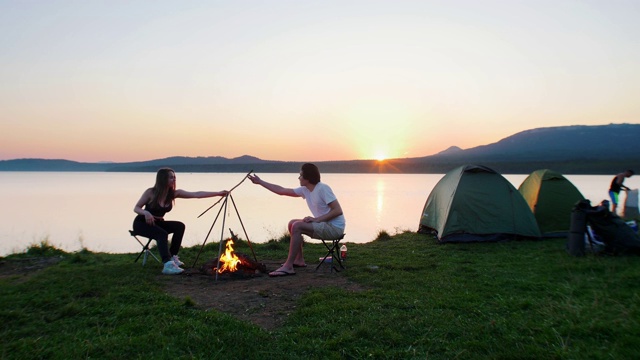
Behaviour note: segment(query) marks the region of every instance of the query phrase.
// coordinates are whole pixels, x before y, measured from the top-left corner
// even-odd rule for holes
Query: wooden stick
[[[258,261],[250,240],[244,225],[241,218],[234,200],[232,196],[230,196],[233,205],[243,230],[249,246],[252,252],[255,262],[258,263]],[[236,235],[230,230],[232,229],[229,229],[233,237],[234,236]]]
[[[225,207],[221,207],[218,212],[207,234],[192,266],[194,269],[196,265],[200,255],[201,254],[209,236],[211,232],[217,221],[220,214]],[[226,200],[225,201],[225,205],[226,203],[228,198],[226,197],[221,198]],[[223,217],[225,216],[227,215],[223,215]]]
[[[215,202],[215,203],[200,214],[197,218],[199,218],[225,198],[235,189],[244,182],[249,175],[254,171],[252,170],[250,170],[237,185],[235,185],[232,189],[228,191],[228,194],[224,197]]]

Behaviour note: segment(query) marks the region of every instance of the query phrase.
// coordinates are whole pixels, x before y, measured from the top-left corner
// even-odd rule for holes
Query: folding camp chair
[[[130,233],[132,237],[134,237],[137,242],[142,246],[142,250],[135,260],[134,263],[138,261],[141,256],[143,256],[142,266],[146,265],[147,260],[149,254],[150,255],[159,263],[161,263],[159,259],[150,251],[149,246],[151,242],[154,239],[148,237],[136,234],[133,230],[129,230]],[[144,237],[148,239],[148,240],[145,245],[138,237],[139,236]]]
[[[343,264],[343,259],[341,259],[340,250],[340,241],[344,238],[345,234],[343,234],[337,239],[328,240],[322,239],[316,239],[321,241],[327,249],[327,253],[320,261],[315,270],[317,271],[323,264],[330,264],[331,268],[330,269],[332,273],[335,270],[337,272],[341,271],[335,266],[336,262],[342,270],[346,268]],[[331,257],[331,263],[327,262],[327,258]]]

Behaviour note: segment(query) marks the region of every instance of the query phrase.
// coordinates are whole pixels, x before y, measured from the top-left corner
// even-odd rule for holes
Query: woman
[[[303,234],[313,238],[329,240],[339,238],[343,236],[346,223],[341,206],[331,188],[326,184],[321,182],[321,175],[316,165],[306,162],[302,167],[298,178],[300,186],[296,188],[287,188],[267,182],[255,175],[248,177],[254,184],[258,184],[276,194],[293,197],[301,197],[306,200],[309,208],[313,216],[307,216],[302,219],[294,219],[289,222],[288,227],[291,237],[289,252],[286,262],[278,269],[268,274],[273,277],[295,275],[294,267],[306,267],[302,248],[303,242]]]
[[[226,196],[229,192],[225,190],[217,192],[202,191],[192,192],[176,188],[176,174],[171,168],[163,168],[157,171],[155,186],[144,191],[134,208],[134,212],[139,215],[135,217],[133,224],[133,231],[138,235],[148,237],[156,240],[158,250],[164,263],[163,274],[180,274],[185,270],[179,267],[185,264],[179,260],[178,254],[186,226],[180,221],[164,221],[164,215],[172,209],[174,200],[178,198],[205,198],[217,196]],[[169,248],[168,236],[170,233],[174,234]]]

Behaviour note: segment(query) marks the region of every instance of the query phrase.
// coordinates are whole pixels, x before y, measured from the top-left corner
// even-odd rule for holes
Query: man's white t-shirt
[[[303,186],[293,189],[295,193],[305,199],[310,210],[314,217],[318,217],[328,213],[331,210],[328,204],[336,200],[338,200],[329,186],[319,181],[312,192]],[[346,222],[343,215],[340,215],[328,221],[328,223],[341,229],[345,229]]]

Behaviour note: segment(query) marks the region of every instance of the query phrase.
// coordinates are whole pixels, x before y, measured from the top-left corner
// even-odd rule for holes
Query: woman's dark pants
[[[148,225],[145,220],[144,216],[139,215],[134,219],[133,226],[133,230],[136,234],[156,240],[158,250],[164,263],[170,260],[173,255],[177,255],[180,249],[183,236],[185,231],[185,227],[184,223],[177,221],[172,221],[156,220],[154,225]],[[173,234],[170,247],[169,248],[168,234]]]

